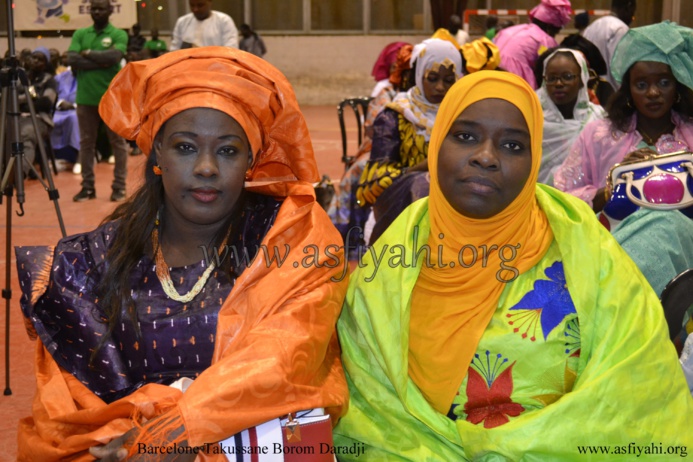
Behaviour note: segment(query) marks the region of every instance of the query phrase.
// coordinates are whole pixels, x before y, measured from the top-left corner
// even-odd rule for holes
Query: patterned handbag
[[[607,178],[606,194],[609,198],[604,208],[599,214],[599,220],[607,229],[612,230],[621,221],[641,207],[660,210],[680,210],[689,217],[693,217],[693,153],[682,151],[667,154],[651,156],[645,159],[636,159],[614,165]]]
[[[229,462],[335,462],[331,420],[321,407],[307,411],[301,411],[280,419],[274,419],[243,431],[219,443]]]
[[[332,425],[330,417],[321,407],[309,410],[296,412],[284,417],[271,420],[242,431],[210,447],[212,452],[226,455],[227,460],[234,462],[336,462],[332,430]],[[184,393],[194,381],[188,378],[182,378],[169,385]]]

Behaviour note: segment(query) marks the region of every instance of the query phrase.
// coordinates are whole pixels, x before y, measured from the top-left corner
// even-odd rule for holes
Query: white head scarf
[[[587,88],[589,77],[589,70],[586,59],[580,51],[564,48],[559,48],[550,55],[544,62],[544,73],[549,62],[559,53],[569,53],[574,57],[580,69],[580,78],[582,83],[573,112],[573,119],[565,119],[555,104],[550,98],[546,88],[545,78],[537,92],[544,112],[543,147],[542,161],[537,182],[548,184],[552,184],[554,171],[560,166],[568,155],[573,144],[584,127],[590,121],[604,118],[606,114],[603,108],[590,102]]]
[[[416,134],[424,136],[425,140],[429,140],[439,105],[430,103],[425,97],[423,89],[423,81],[429,71],[444,67],[451,66],[458,80],[462,74],[462,63],[460,51],[454,45],[447,41],[439,39],[427,39],[415,46],[412,52],[411,62],[412,68],[416,63],[415,86],[405,93],[399,93],[387,107],[393,109],[401,114],[416,127]]]

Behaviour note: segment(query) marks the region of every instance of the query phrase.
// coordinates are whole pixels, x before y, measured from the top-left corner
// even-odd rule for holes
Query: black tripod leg
[[[11,259],[7,258],[5,264],[5,289],[2,290],[2,296],[5,300],[5,317],[6,321],[5,332],[5,388],[3,394],[7,396],[12,394],[10,386],[10,309],[12,293],[11,288]],[[6,207],[6,244],[5,255],[9,257],[11,254],[11,240],[12,202],[12,186],[6,188],[3,194],[7,196]],[[11,164],[7,167],[11,170]]]
[[[6,87],[2,87],[2,90],[0,104],[0,115],[1,119],[0,128],[0,149],[3,154],[0,159],[0,166],[1,170],[0,177],[4,177],[5,168],[9,161],[9,157],[6,151],[6,142],[5,138],[6,132],[5,117],[7,109],[7,96],[8,92]],[[2,191],[0,191],[0,202],[1,204]]]

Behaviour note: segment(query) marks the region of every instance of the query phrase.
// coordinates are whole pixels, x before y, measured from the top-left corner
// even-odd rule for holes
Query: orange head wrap
[[[292,87],[282,73],[266,61],[253,55],[236,49],[224,47],[200,47],[172,52],[155,59],[130,63],[115,77],[100,103],[99,111],[104,121],[113,131],[127,139],[134,140],[147,155],[151,153],[154,138],[164,123],[173,116],[188,109],[201,107],[216,109],[232,117],[243,127],[252,149],[254,157],[251,180],[296,179],[313,183],[319,179],[307,126],[298,106]]]
[[[460,249],[467,245],[480,249],[489,249],[483,264],[470,266],[440,267],[436,251],[432,252],[432,267],[423,266],[412,295],[410,326],[409,373],[434,408],[446,415],[458,389],[466,374],[480,339],[496,309],[505,283],[514,278],[507,272],[499,272],[503,267],[499,252],[506,244],[517,248],[512,264],[519,274],[533,267],[544,255],[553,239],[551,228],[535,197],[536,182],[541,161],[542,145],[543,113],[537,95],[523,79],[511,73],[496,71],[479,71],[461,78],[447,93],[438,111],[429,146],[429,170],[431,178],[429,205],[430,232],[427,243],[430,249],[442,249],[442,262],[457,261]],[[474,219],[459,214],[444,196],[439,183],[438,156],[440,148],[453,123],[464,110],[476,102],[492,98],[505,100],[520,110],[527,124],[531,140],[532,166],[530,175],[521,192],[502,212],[485,219]]]
[[[395,65],[395,70],[390,75],[389,80],[397,89],[401,88],[402,82],[402,75],[405,70],[411,69],[411,58],[413,47],[411,44],[405,44],[399,49]]]

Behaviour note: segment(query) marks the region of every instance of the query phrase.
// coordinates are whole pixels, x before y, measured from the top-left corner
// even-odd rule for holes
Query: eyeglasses
[[[565,73],[560,75],[549,75],[544,77],[547,83],[552,85],[557,83],[560,79],[564,83],[571,83],[577,78],[576,74],[569,73]]]

